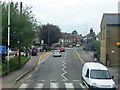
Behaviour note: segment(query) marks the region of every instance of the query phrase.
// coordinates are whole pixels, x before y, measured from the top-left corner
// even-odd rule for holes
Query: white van
[[[93,62],[86,62],[83,67],[82,72],[82,78],[81,76],[82,80],[82,84],[87,86],[89,88],[104,88],[115,89],[116,90],[116,86],[114,81],[113,80],[113,76],[111,77],[107,68],[103,65],[99,63]]]

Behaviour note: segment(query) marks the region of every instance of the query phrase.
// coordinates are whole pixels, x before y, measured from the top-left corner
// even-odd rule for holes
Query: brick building
[[[120,13],[107,13],[103,14],[103,15],[100,28],[101,28],[101,36],[100,34],[101,42],[100,59],[103,64],[109,66],[120,65],[120,48],[117,48],[119,47],[115,44],[118,42],[120,42],[119,39],[120,41],[120,32],[118,28],[120,28],[120,22],[118,20],[119,16],[120,18]]]

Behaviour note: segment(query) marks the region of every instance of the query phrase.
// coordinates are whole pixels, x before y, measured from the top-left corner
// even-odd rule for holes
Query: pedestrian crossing
[[[56,82],[58,81],[52,81],[54,82],[50,81],[49,82],[44,80],[44,82],[42,79],[42,82],[37,82],[36,84],[33,80],[33,82],[26,82],[21,84],[19,88],[42,88],[40,89],[45,88],[57,89],[60,88],[66,88],[66,90],[72,89],[70,90],[75,90],[75,88],[86,88],[86,87],[82,85],[82,83],[78,81],[74,81],[70,82],[69,80],[69,82],[65,81],[60,81]]]

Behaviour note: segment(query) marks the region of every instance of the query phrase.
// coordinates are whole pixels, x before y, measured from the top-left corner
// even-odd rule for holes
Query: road
[[[48,58],[44,59],[41,63],[38,63],[38,65],[35,70],[30,73],[22,79],[14,86],[12,87],[15,88],[67,88],[65,89],[74,88],[72,89],[77,88],[84,88],[86,87],[82,85],[81,78],[81,72],[83,64],[82,63],[76,53],[75,48],[70,48],[68,49],[66,49],[66,51],[61,53],[62,55],[62,57],[53,57],[52,54],[47,57],[48,55],[45,56]],[[80,49],[78,48],[76,48],[76,49]]]

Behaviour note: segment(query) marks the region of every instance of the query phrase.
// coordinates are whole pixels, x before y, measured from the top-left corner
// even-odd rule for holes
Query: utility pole
[[[8,2],[8,54],[7,67],[7,75],[9,72],[9,54],[10,42],[10,0]]]
[[[86,25],[86,48],[88,52],[88,40],[87,29],[87,22]]]
[[[21,37],[20,35],[18,43],[19,45],[19,59],[18,64],[18,68],[20,68],[21,64]],[[20,19],[22,15],[22,2],[20,2]]]
[[[48,29],[48,45],[49,47],[50,39],[50,34],[49,36],[50,33]]]

